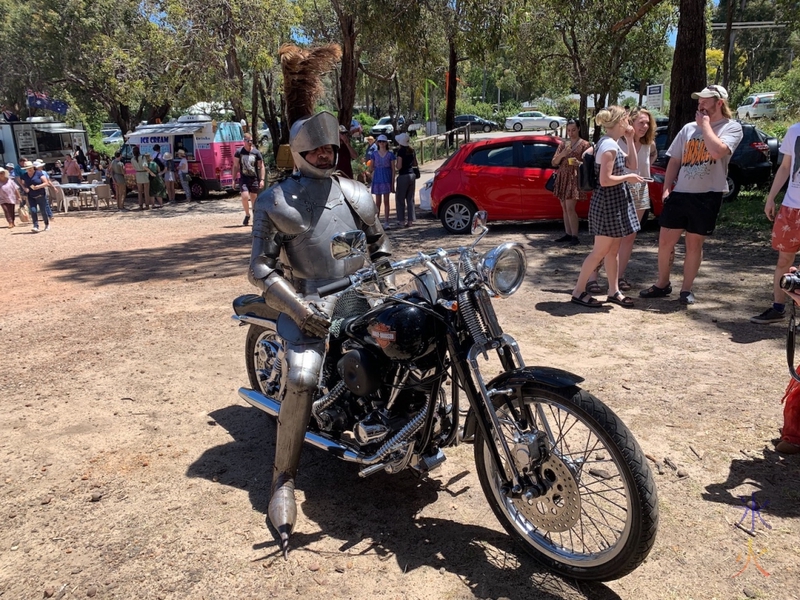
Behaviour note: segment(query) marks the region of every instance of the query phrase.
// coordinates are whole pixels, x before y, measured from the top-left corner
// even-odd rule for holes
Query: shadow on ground
[[[476,598],[503,597],[515,600],[532,597],[555,600],[582,597],[603,600],[619,599],[618,595],[604,585],[566,580],[546,570],[532,559],[507,535],[490,528],[439,517],[419,516],[423,509],[435,503],[445,504],[438,513],[467,500],[465,494],[470,488],[463,480],[467,473],[459,474],[445,482],[435,478],[420,480],[408,471],[394,476],[382,474],[365,479],[358,478],[357,467],[307,447],[302,456],[298,486],[304,492],[305,500],[300,508],[304,517],[317,525],[315,533],[296,531],[292,537],[293,552],[314,552],[311,546],[325,539],[337,540],[339,552],[355,555],[374,555],[380,560],[393,560],[403,572],[425,566],[454,573],[468,586]],[[248,490],[253,509],[266,516],[274,447],[274,421],[256,409],[234,405],[213,412],[209,415],[232,435],[233,442],[206,450],[187,470],[187,477],[202,477],[221,484]],[[278,556],[280,552],[274,540],[268,539],[253,546],[268,552],[264,559]],[[497,526],[490,509],[486,504],[487,523]]]

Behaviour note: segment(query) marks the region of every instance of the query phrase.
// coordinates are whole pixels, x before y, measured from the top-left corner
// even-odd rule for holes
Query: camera
[[[783,275],[780,280],[779,283],[781,289],[787,292],[800,292],[800,272],[791,272]]]

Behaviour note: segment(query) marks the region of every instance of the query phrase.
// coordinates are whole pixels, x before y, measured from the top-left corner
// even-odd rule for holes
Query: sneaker
[[[758,315],[750,318],[750,323],[761,324],[766,324],[778,322],[782,322],[785,318],[785,312],[779,312],[773,306]]]
[[[249,224],[250,219],[250,215],[246,215],[244,218],[243,222],[243,226],[248,226]]]
[[[38,227],[39,226],[33,226],[31,232],[34,233],[38,233],[40,231]]]
[[[680,304],[685,305],[690,305],[695,303],[695,298],[691,290],[689,291],[681,291],[680,293],[679,300]]]
[[[580,239],[576,236],[571,236],[570,244],[571,246],[575,246],[580,245]]]
[[[50,231],[50,226],[49,224],[45,227],[44,231]]]
[[[555,240],[554,239],[554,243],[560,243],[569,242],[572,240],[572,236],[568,234],[565,234],[565,235]]]

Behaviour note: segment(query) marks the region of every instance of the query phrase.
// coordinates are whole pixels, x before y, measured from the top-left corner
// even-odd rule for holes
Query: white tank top
[[[640,176],[648,178],[651,176],[650,167],[650,146],[641,145],[637,154],[638,166],[637,172]],[[624,138],[619,138],[618,143],[623,152],[628,153],[628,149]],[[626,168],[624,172],[629,173],[635,172]]]

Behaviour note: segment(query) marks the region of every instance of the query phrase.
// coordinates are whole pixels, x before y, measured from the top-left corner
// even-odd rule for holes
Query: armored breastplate
[[[363,228],[360,220],[354,215],[337,182],[332,179],[322,179],[300,178],[299,180],[289,179],[281,184],[281,193],[273,194],[273,205],[266,208],[271,220],[283,235],[282,262],[291,268],[291,277],[299,293],[308,293],[326,283],[353,273],[364,265],[364,259],[358,256],[338,261],[332,257],[330,251],[330,240],[336,233]]]

